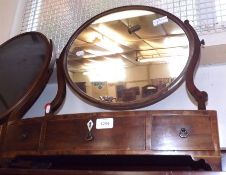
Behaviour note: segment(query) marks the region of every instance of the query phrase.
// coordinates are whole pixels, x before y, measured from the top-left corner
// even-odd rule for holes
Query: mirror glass
[[[14,105],[20,101],[21,99],[31,87],[33,82],[34,82],[39,74],[42,67],[45,61],[46,55],[48,52],[47,42],[41,36],[34,33],[24,34],[18,37],[13,38],[0,46],[0,116],[4,113]]]
[[[138,101],[155,95],[158,93],[164,94],[166,90],[183,71],[187,63],[189,54],[189,42],[187,36],[180,26],[166,16],[153,12],[145,10],[127,10],[109,14],[94,21],[90,24],[76,36],[70,44],[70,48],[68,49],[66,65],[68,74],[71,82],[85,94],[97,100],[112,103],[124,103]]]

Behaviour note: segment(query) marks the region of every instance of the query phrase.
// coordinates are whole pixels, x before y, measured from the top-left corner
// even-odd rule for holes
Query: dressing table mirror
[[[29,109],[40,94],[44,88],[52,72],[54,59],[52,41],[49,41],[43,34],[36,32],[28,32],[17,36],[0,45],[0,83],[1,81],[0,90],[0,124],[8,120],[9,116],[13,111],[20,110],[20,118]]]
[[[53,101],[47,105],[45,116],[22,120],[17,116],[19,111],[15,111],[12,115],[12,121],[8,122],[1,134],[1,159],[11,159],[10,167],[21,161],[31,161],[37,163],[43,160],[47,168],[61,168],[70,167],[71,161],[73,169],[84,169],[88,170],[99,169],[130,170],[143,168],[149,170],[159,167],[172,170],[183,167],[187,170],[221,170],[220,152],[216,111],[206,110],[207,93],[198,89],[194,83],[193,76],[199,60],[201,43],[195,31],[188,21],[183,22],[172,14],[156,8],[145,6],[127,6],[109,10],[93,17],[76,30],[64,48],[57,62],[58,91]],[[134,110],[156,103],[165,98],[177,89],[185,81],[188,92],[197,101],[198,110],[159,110],[155,111],[147,110]],[[63,102],[66,91],[66,83],[70,85],[71,89],[83,100],[92,105],[105,109],[114,110],[110,112],[88,113],[57,115],[57,111]],[[169,164],[172,157],[176,164]],[[136,165],[132,164],[132,160],[136,161]],[[62,163],[62,160],[67,160],[67,163]],[[123,163],[123,169],[119,162]]]
[[[64,68],[67,79],[72,88],[83,98],[97,106],[112,109],[133,109],[149,105],[160,100],[170,94],[184,78],[185,71],[190,61],[189,54],[189,40],[184,30],[175,22],[165,15],[151,11],[143,10],[124,9],[123,11],[115,12],[107,14],[102,17],[97,17],[83,25],[80,30],[76,31],[70,40],[66,52],[66,58],[64,64]]]

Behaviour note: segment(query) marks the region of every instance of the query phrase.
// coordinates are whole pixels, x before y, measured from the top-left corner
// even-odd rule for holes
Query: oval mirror
[[[24,105],[26,109],[31,105],[40,93],[48,79],[51,72],[50,69],[51,68],[50,63],[52,55],[52,45],[46,37],[40,33],[36,32],[29,32],[17,36],[11,39],[4,43],[0,47],[0,110],[0,119],[3,119],[7,116],[18,106],[22,106]]]
[[[189,53],[189,31],[187,31],[185,24],[176,17],[169,13],[155,8],[143,6],[129,6],[109,10],[94,17],[81,26],[72,36],[67,44],[64,64],[65,68],[65,73],[69,83],[74,90],[84,99],[99,107],[109,109],[132,109],[146,106],[156,102],[162,99],[174,91],[182,81],[190,59]]]

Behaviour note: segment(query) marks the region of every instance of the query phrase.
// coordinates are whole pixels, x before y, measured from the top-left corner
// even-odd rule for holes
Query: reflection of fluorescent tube
[[[108,55],[112,54],[112,52],[110,51],[103,51],[105,52],[101,51],[89,49],[84,50],[89,53],[95,55],[93,56],[86,57],[88,58],[97,56]]]
[[[148,86],[147,89],[150,90],[156,89],[156,87],[150,86]]]
[[[103,35],[108,36],[108,38],[112,40],[113,41],[115,41],[120,44],[123,45],[127,46],[129,43],[127,42],[127,38],[121,33],[119,32],[115,29],[103,24],[100,24],[94,27],[97,31],[98,31],[102,33]]]
[[[160,57],[156,58],[148,58],[138,59],[138,61],[142,63],[151,62],[167,62],[167,59],[170,59],[167,57]]]
[[[137,61],[142,63],[151,62],[163,62],[167,63],[176,62],[179,60],[179,61],[186,62],[188,58],[188,55],[186,54],[179,54],[177,55],[157,57],[143,58],[138,58]]]
[[[85,52],[81,50],[76,52],[76,56],[80,57],[83,56],[84,56]]]
[[[189,42],[186,36],[186,35],[182,36],[168,37],[166,37],[163,42],[163,43],[165,47],[168,47],[176,45],[176,46],[180,46],[180,47],[184,46],[188,47],[189,46]]]
[[[168,20],[167,16],[163,16],[163,17],[153,20],[153,25],[156,26],[163,24],[168,22]]]
[[[124,65],[123,61],[121,59],[117,59],[113,60],[109,59],[108,60],[100,62],[98,61],[89,63],[83,68],[87,71],[82,74],[88,76],[91,82],[99,81],[100,82],[106,81],[111,82],[115,82],[124,81],[126,76]]]
[[[181,56],[165,57],[149,58],[143,59],[145,58],[141,59],[138,59],[139,62],[144,63],[155,63],[153,62],[159,63],[163,63],[167,64],[168,69],[170,76],[171,77],[175,77],[179,76],[179,75],[186,65],[188,58],[188,56],[184,55],[186,56]]]
[[[103,40],[102,38],[101,42],[94,43],[96,44],[96,45],[105,49],[114,53],[122,53],[123,51],[123,49],[122,48],[118,46],[118,44],[105,37],[103,37]]]
[[[154,14],[153,12],[142,10],[126,10],[128,11],[123,11],[110,14],[100,18],[92,23],[93,24],[108,22],[113,21],[125,19],[130,18],[141,16],[149,15]]]

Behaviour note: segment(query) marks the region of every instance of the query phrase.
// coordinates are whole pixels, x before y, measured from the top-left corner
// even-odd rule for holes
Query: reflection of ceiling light
[[[131,34],[135,32],[136,32],[141,29],[141,27],[138,23],[137,25],[132,26],[128,28],[128,33]]]
[[[154,14],[153,12],[142,10],[125,10],[127,11],[123,11],[110,14],[100,18],[92,23],[93,24],[108,22],[113,21],[125,19],[130,18],[141,16],[149,15]]]
[[[128,44],[128,43],[125,37],[122,33],[118,32],[117,29],[110,28],[109,26],[103,24],[99,24],[99,25],[94,26],[95,30],[96,30],[102,33],[104,35],[109,37],[107,38],[109,38],[114,41],[115,41],[120,44],[123,45],[127,46]]]
[[[89,49],[86,49],[86,53],[87,52],[94,55],[94,56],[91,56],[91,55],[88,57],[86,58],[96,57],[96,56],[109,55],[113,53],[109,51],[101,51]]]
[[[83,48],[77,47],[73,48],[71,48],[69,52],[69,55],[74,59],[80,59],[85,55],[85,51],[83,50],[81,49]]]
[[[108,59],[105,61],[94,61],[87,64],[84,67],[86,71],[82,74],[87,75],[91,82],[95,82],[97,81],[101,82],[105,81],[110,82],[117,82],[122,81],[125,79],[126,73],[125,75],[124,62],[120,59]]]
[[[177,25],[174,29],[173,27],[173,31],[172,29],[171,34],[185,34],[183,30],[180,26]]]
[[[93,42],[92,40],[92,43],[96,44],[95,43],[101,42],[103,36],[99,37],[94,38]]]
[[[89,42],[102,48],[106,50],[107,51],[113,52],[110,54],[115,53],[122,53],[123,51],[123,50],[119,45],[119,43],[114,41],[114,39],[110,39],[105,36],[102,35],[102,34],[95,32],[88,32],[86,35],[86,42]],[[108,35],[112,35],[112,31],[111,33],[110,31]],[[99,55],[104,55],[102,54],[96,54]],[[88,51],[88,49],[85,50]],[[106,35],[106,30],[105,33]],[[121,37],[116,37],[119,38]],[[109,31],[108,29],[107,31]],[[113,35],[112,37],[114,37]]]
[[[156,89],[156,87],[152,86],[148,86],[147,89],[150,90]]]
[[[112,51],[114,53],[122,53],[123,51],[124,50],[120,47],[118,45],[116,42],[114,42],[111,40],[105,37],[103,37],[103,39],[99,42],[98,42],[94,44],[105,49],[109,51]]]
[[[178,77],[179,75],[182,71],[186,65],[188,58],[189,57],[184,56],[186,57],[182,56],[177,56],[179,57],[172,57],[168,65],[169,72],[171,77]]]
[[[82,51],[77,51],[76,53],[76,57],[77,56],[79,57],[84,56],[85,52],[81,50]]]
[[[186,35],[182,36],[178,36],[170,37],[166,37],[163,42],[164,46],[166,47],[175,46],[173,45],[182,46],[188,46],[189,44],[188,37],[187,39]]]
[[[153,62],[167,62],[168,57],[158,57],[154,58],[147,58],[137,59],[137,61],[142,63]]]
[[[168,70],[171,78],[172,77],[178,77],[179,75],[182,71],[186,65],[188,58],[188,57],[181,55],[183,56],[163,57],[149,58],[143,59],[145,58],[141,59],[138,59],[139,62],[144,63],[163,63],[167,64]]]
[[[141,58],[138,58],[137,61],[142,63],[151,62],[160,62],[169,63],[173,62],[175,63],[176,61],[176,64],[178,60],[183,61],[181,62],[186,62],[186,61],[188,57],[184,55],[172,55],[174,56],[169,56],[155,57],[143,58],[145,57]]]
[[[92,31],[86,32],[85,30],[85,41],[89,43],[93,43],[98,42],[102,39],[102,35],[99,33]]]

